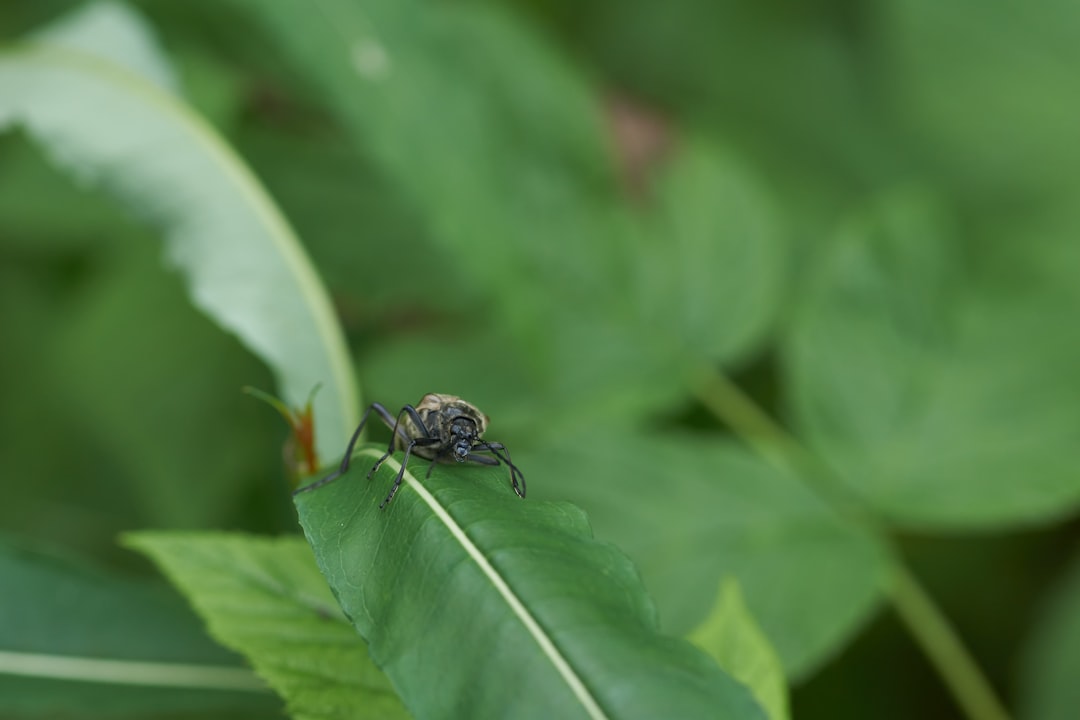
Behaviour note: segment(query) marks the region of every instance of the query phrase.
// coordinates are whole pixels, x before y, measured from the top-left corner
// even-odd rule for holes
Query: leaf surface
[[[314,562],[309,546],[299,537],[263,538],[238,534],[161,532],[147,531],[126,536],[125,543],[149,556],[188,598],[216,640],[248,657],[258,674],[285,699],[292,717],[315,720],[345,720],[353,718],[408,718],[385,676],[372,663],[362,641],[345,619]]]
[[[386,510],[378,509],[400,464],[390,457],[370,482],[364,477],[382,451],[369,446],[355,455],[350,472],[329,485],[296,498],[301,520],[321,567],[347,614],[368,642],[373,659],[386,671],[416,718],[450,717],[591,718],[713,717],[732,718],[762,717],[750,694],[687,642],[658,634],[654,608],[629,560],[611,545],[594,541],[584,514],[573,505],[518,499],[510,490],[505,467],[436,466],[429,479],[420,481],[408,471],[404,486]]]

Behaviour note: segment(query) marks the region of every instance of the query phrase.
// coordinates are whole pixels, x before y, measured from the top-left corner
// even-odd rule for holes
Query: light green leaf
[[[685,139],[657,184],[658,208],[643,246],[636,256],[642,278],[639,296],[653,329],[672,334],[671,347],[696,355],[703,361],[739,361],[760,342],[774,320],[778,308],[785,268],[783,248],[776,219],[777,211],[764,192],[733,159],[701,139]]]
[[[232,655],[208,639],[181,600],[164,586],[111,575],[87,567],[86,562],[28,549],[4,541],[0,546],[0,575],[4,583],[3,611],[0,615],[0,715],[7,717],[155,717],[163,706],[194,716],[249,717],[256,712],[271,713],[278,705],[262,683]]]
[[[1080,665],[1080,553],[1077,559],[1043,608],[1026,651],[1021,671],[1020,717],[1024,720],[1071,720],[1080,706],[1080,686],[1077,682],[1077,669]]]
[[[1037,251],[1022,259],[1008,244],[981,243],[970,260],[963,256],[959,240],[934,202],[919,193],[902,193],[882,200],[836,238],[802,300],[786,346],[795,415],[813,445],[868,502],[892,519],[911,526],[948,528],[997,527],[1041,521],[1067,514],[1080,503],[1080,475],[1073,457],[1080,444],[1080,343],[1062,328],[1073,326],[1080,299],[1072,289],[1080,261],[1076,253],[1056,253],[1058,267],[1050,272]],[[1006,270],[1000,261],[1001,253],[1012,260]]]
[[[789,716],[787,691],[782,665],[777,655],[747,609],[737,580],[728,577],[721,584],[716,603],[708,616],[689,636],[690,640],[714,657],[723,669],[750,689],[771,720],[786,720]]]
[[[0,127],[23,126],[57,163],[86,183],[105,187],[133,212],[165,233],[170,262],[186,273],[193,302],[241,340],[273,369],[287,402],[300,406],[317,383],[324,386],[315,401],[319,447],[336,448],[347,437],[356,418],[356,393],[342,336],[325,292],[291,229],[253,176],[210,127],[175,98],[133,72],[91,53],[39,44],[0,53]],[[69,26],[63,32],[69,46],[76,30]],[[141,32],[134,24],[128,34]]]
[[[125,544],[150,556],[188,598],[217,641],[246,655],[258,673],[285,699],[293,718],[317,720],[350,720],[358,718],[408,718],[384,675],[373,665],[362,640],[345,619],[317,567],[307,544],[300,537],[262,538],[238,534],[161,532],[146,531],[125,536]]]
[[[531,496],[567,498],[587,511],[598,538],[617,543],[641,569],[646,585],[656,598],[665,631],[686,634],[699,624],[715,601],[717,586],[723,577],[736,577],[745,593],[747,605],[780,656],[789,680],[805,677],[841,648],[878,606],[888,566],[888,551],[867,532],[839,517],[797,478],[773,467],[732,442],[667,434],[609,434],[595,430],[584,440],[546,447],[543,454],[515,452],[514,460],[529,475]],[[581,482],[582,478],[613,478],[608,482]]]
[[[748,693],[687,642],[657,633],[655,611],[632,563],[613,546],[595,541],[583,513],[572,505],[519,499],[511,491],[506,467],[435,466],[429,479],[421,480],[406,471],[402,490],[385,510],[378,509],[400,464],[390,457],[370,482],[364,477],[382,450],[367,446],[354,457],[351,471],[333,483],[296,498],[300,517],[320,565],[347,614],[367,640],[374,660],[387,672],[415,717],[618,718],[692,717],[753,718],[763,717]]]

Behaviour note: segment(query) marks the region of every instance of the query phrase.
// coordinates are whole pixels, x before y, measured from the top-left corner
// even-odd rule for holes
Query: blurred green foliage
[[[879,602],[885,550],[794,480],[719,436],[731,428],[705,410],[696,373],[722,367],[829,463],[849,492],[888,525],[1009,702],[1031,718],[1058,718],[1072,704],[1067,649],[1053,643],[1076,629],[1076,614],[1060,599],[1042,618],[1043,596],[1075,551],[1080,435],[1080,213],[1080,144],[1075,135],[1080,14],[1068,4],[821,0],[812,3],[711,1],[321,2],[316,13],[308,3],[134,2],[164,46],[186,98],[250,165],[301,237],[335,302],[368,400],[400,405],[432,390],[458,393],[484,407],[540,497],[569,498],[587,509],[601,538],[616,540],[639,563],[669,630],[686,633],[704,616],[722,574],[738,574],[748,603],[792,675],[808,680],[793,693],[794,717],[949,717],[954,707],[887,616],[843,650]],[[163,267],[158,237],[101,193],[60,174],[23,132],[0,135],[0,454],[5,466],[0,528],[13,538],[127,574],[146,571],[114,543],[120,531],[146,527],[291,532],[296,528],[277,449],[286,435],[274,414],[239,393],[241,385],[271,386],[271,374],[237,342],[191,306],[180,279]],[[0,39],[11,42],[78,6],[66,0],[18,0],[0,5]],[[7,568],[0,581],[33,600],[38,586]],[[0,600],[0,624],[14,622],[16,605]],[[956,539],[970,530],[1006,532],[992,539]],[[1018,660],[1036,623],[1039,641]]]

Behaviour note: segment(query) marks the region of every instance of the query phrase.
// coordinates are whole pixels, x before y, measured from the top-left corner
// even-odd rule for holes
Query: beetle
[[[378,459],[367,475],[368,480],[394,451],[404,449],[405,454],[391,490],[379,507],[383,508],[392,501],[400,486],[410,457],[414,455],[431,461],[425,477],[429,477],[436,463],[469,462],[492,466],[497,466],[504,463],[508,466],[513,490],[521,499],[526,497],[526,484],[521,471],[511,462],[509,452],[503,443],[484,441],[482,437],[489,424],[489,417],[474,405],[454,395],[434,393],[428,393],[414,406],[405,404],[395,417],[382,404],[375,402],[368,407],[348,444],[340,467],[333,473],[311,484],[293,491],[293,495],[313,490],[328,484],[347,472],[354,447],[372,411],[392,430],[392,438],[386,452]]]

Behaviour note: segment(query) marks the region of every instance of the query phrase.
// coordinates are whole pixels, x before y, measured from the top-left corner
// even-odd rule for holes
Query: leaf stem
[[[897,613],[942,677],[966,715],[974,720],[1009,720],[1009,715],[946,617],[907,568],[897,561],[893,569],[891,599]]]
[[[854,492],[844,485],[835,471],[770,416],[725,375],[712,367],[698,373],[696,379],[697,397],[711,412],[768,462],[795,473],[838,512],[848,519],[856,522],[888,546],[894,546],[880,521],[873,516]],[[939,674],[956,701],[971,720],[1009,720],[1009,716],[980,669],[943,613],[894,551],[890,555],[892,585],[889,589],[890,599],[899,616]]]

